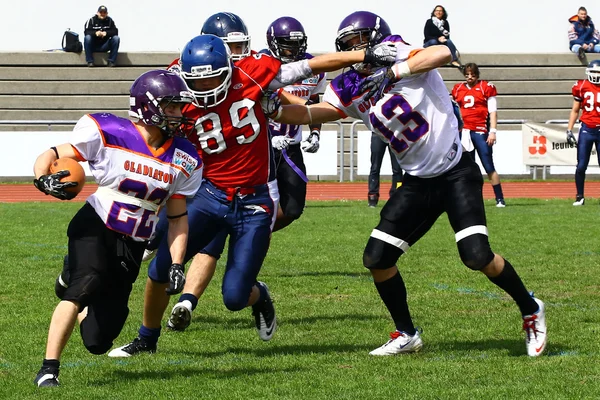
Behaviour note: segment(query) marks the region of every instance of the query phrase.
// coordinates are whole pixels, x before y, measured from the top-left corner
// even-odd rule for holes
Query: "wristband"
[[[495,128],[491,128],[489,131],[489,133],[495,133],[493,134],[497,133],[497,129]]]
[[[396,78],[396,79],[400,79],[411,75],[411,72],[409,67],[407,61],[405,61],[398,64],[395,64],[392,68],[393,71]]]
[[[280,105],[277,110],[276,114],[272,117],[271,118],[272,120],[277,121],[281,116],[283,112],[283,107]]]

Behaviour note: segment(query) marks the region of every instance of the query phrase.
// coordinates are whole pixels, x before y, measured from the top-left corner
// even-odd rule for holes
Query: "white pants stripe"
[[[405,252],[410,248],[409,244],[401,239],[397,238],[377,229],[374,229],[371,234],[371,237],[375,238],[390,244],[398,248],[399,248]]]
[[[460,231],[455,234],[455,238],[457,243],[461,240],[469,236],[476,234],[482,234],[488,236],[488,231],[486,226],[484,225],[474,225],[476,226],[471,226]]]

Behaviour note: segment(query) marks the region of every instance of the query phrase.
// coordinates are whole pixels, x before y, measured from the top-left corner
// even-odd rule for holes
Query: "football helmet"
[[[594,60],[589,63],[586,69],[586,72],[587,78],[591,83],[596,84],[600,84],[600,60]]]
[[[163,132],[169,136],[173,135],[177,131],[181,124],[192,122],[188,118],[182,117],[167,116],[164,112],[164,103],[161,107],[161,102],[188,104],[194,102],[194,97],[181,77],[174,73],[166,70],[151,70],[143,74],[135,80],[130,89],[130,105],[129,116],[137,119],[148,125],[158,126]]]
[[[180,73],[188,86],[189,89],[194,95],[199,106],[210,107],[218,105],[225,100],[229,88],[231,84],[233,63],[229,47],[221,38],[214,35],[208,34],[195,37],[186,44],[181,53],[179,61],[180,69]],[[220,78],[217,84],[207,86],[201,81],[205,79],[216,78]]]
[[[270,24],[267,30],[266,36],[269,49],[274,57],[285,63],[293,62],[304,59],[307,46],[307,37],[304,28],[300,22],[294,18],[290,17],[280,17]]]
[[[359,49],[373,46],[379,43],[386,37],[391,35],[391,31],[388,24],[382,18],[375,14],[367,11],[357,11],[347,16],[340,24],[338,30],[337,37],[335,41],[337,51],[346,51]],[[354,39],[358,37],[358,42]]]
[[[251,54],[251,37],[245,24],[241,18],[235,14],[226,12],[220,12],[209,17],[204,23],[201,29],[201,34],[209,34],[214,35],[220,38],[226,43],[242,43],[243,49],[241,54],[232,54],[232,59],[235,61],[245,58]]]

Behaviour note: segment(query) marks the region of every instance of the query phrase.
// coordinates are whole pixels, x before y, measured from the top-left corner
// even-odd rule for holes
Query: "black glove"
[[[571,130],[567,130],[566,132],[566,136],[567,142],[569,145],[573,145],[577,146],[577,141],[574,135]]]
[[[363,80],[360,84],[359,89],[361,93],[366,91],[367,93],[364,99],[367,100],[374,97],[376,102],[382,97],[383,93],[386,88],[395,78],[394,72],[389,68],[381,68],[374,73]]]
[[[370,64],[374,66],[391,66],[395,64],[396,60],[397,50],[396,46],[392,43],[381,43],[372,47],[367,48],[365,52],[364,63],[366,64]]]
[[[75,193],[68,192],[64,189],[77,186],[77,182],[61,182],[60,179],[71,174],[66,169],[53,174],[43,175],[33,181],[35,187],[39,190],[47,195],[51,195],[61,200],[71,200],[77,195]]]
[[[173,263],[169,269],[169,287],[166,291],[168,295],[172,295],[177,294],[182,292],[185,284],[185,278],[183,265],[177,263]]]

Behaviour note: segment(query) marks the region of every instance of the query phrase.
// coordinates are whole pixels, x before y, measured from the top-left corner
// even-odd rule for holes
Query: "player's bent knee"
[[[460,240],[458,243],[459,254],[464,265],[473,270],[481,270],[494,259],[494,254],[489,245],[486,235],[473,235]]]
[[[101,355],[106,353],[112,346],[113,342],[111,341],[110,343],[90,344],[91,345],[85,344],[85,346],[89,353],[96,355]]]
[[[79,311],[82,311],[92,300],[102,285],[102,281],[99,275],[91,274],[82,278],[67,288],[63,296],[63,300],[68,300],[73,301],[79,304]]]
[[[396,265],[399,257],[403,254],[403,250],[377,239],[370,237],[363,254],[363,264],[366,269],[389,269]]]
[[[239,311],[245,308],[248,304],[249,294],[242,295],[241,293],[232,291],[230,292],[223,292],[223,300],[224,304],[228,310],[233,311]]]
[[[299,219],[303,212],[303,209],[294,207],[289,207],[285,210],[284,211],[284,215],[288,218],[294,220],[295,220]]]

